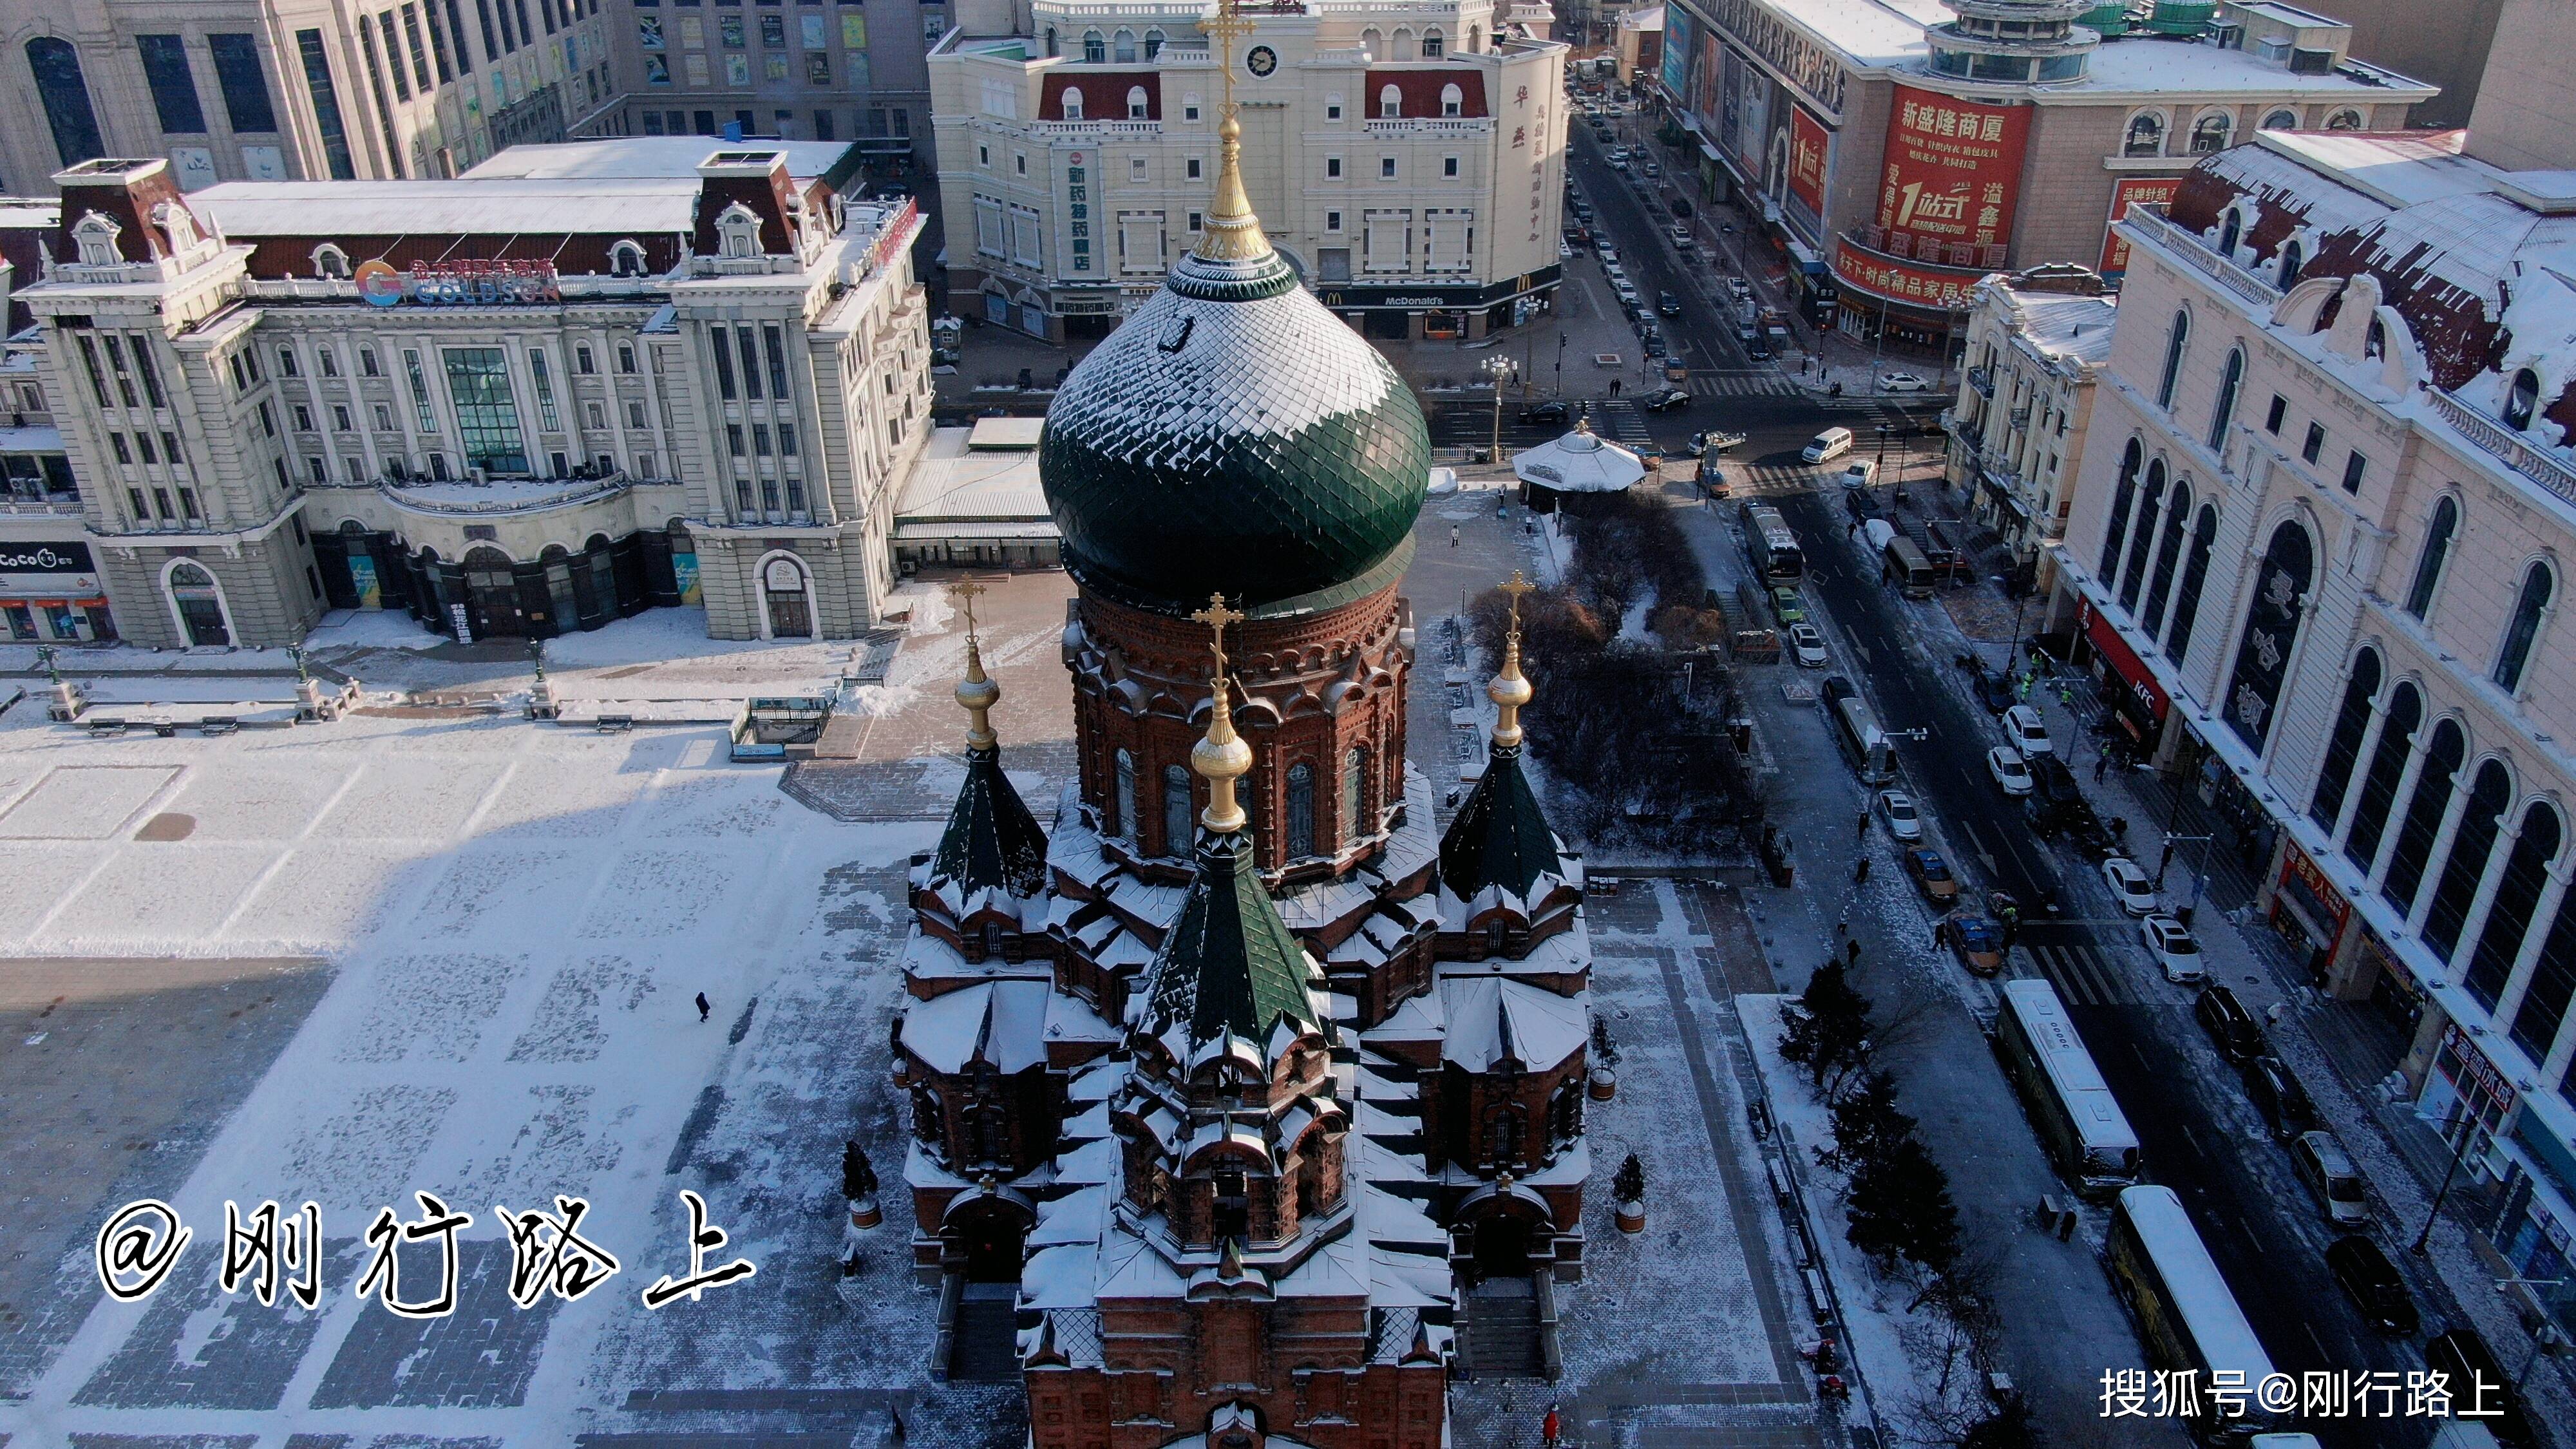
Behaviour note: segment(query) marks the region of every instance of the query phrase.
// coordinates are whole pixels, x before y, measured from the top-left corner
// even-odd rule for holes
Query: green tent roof
[[[1227,1032],[1259,1044],[1283,1015],[1301,1026],[1318,1026],[1306,990],[1307,969],[1302,949],[1287,927],[1253,867],[1249,838],[1240,831],[1204,838],[1198,847],[1198,870],[1148,975],[1146,1027],[1158,1037],[1176,1023],[1184,1024],[1192,1044],[1208,1042]]]
[[[1440,849],[1440,871],[1442,879],[1461,900],[1472,900],[1488,887],[1499,887],[1514,895],[1525,897],[1542,875],[1561,871],[1556,841],[1520,766],[1520,746],[1494,746],[1487,768],[1452,821]]]
[[[934,857],[934,874],[952,880],[966,893],[988,888],[1025,898],[1042,893],[1047,846],[1044,834],[1000,767],[998,746],[968,749],[966,774]]]

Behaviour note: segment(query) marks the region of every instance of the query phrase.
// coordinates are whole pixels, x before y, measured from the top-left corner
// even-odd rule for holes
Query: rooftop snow
[[[913,472],[896,512],[898,524],[973,521],[1025,524],[1054,531],[1041,486],[1036,452],[1013,447],[1008,449],[979,443],[992,420],[986,420],[971,430],[952,427],[935,429],[928,450]]]
[[[607,177],[390,181],[223,182],[188,195],[189,206],[234,239],[280,236],[548,233],[674,234],[693,230],[701,183],[694,177]]]
[[[2107,360],[2116,312],[2114,295],[2092,296],[2013,291],[2007,288],[2020,318],[2019,335],[2044,354],[2097,365]]]
[[[699,167],[720,153],[745,149],[710,137],[629,137],[604,140],[510,146],[467,171],[462,179],[481,181],[516,178],[548,179],[685,178],[695,185]],[[784,151],[791,179],[801,185],[828,174],[850,149],[851,143],[764,140],[756,144],[759,151]]]

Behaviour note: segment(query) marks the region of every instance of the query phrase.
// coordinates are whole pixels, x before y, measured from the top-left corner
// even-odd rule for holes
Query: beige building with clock
[[[1275,245],[1326,305],[1374,337],[1472,336],[1525,319],[1557,286],[1566,135],[1562,82],[1567,47],[1551,38],[1544,7],[1470,0],[1399,4],[1291,0],[1240,16],[1246,32],[1233,48],[1247,190]],[[1194,243],[1214,166],[1223,77],[1208,34],[1217,7],[1199,0],[969,1],[929,60],[952,310],[1052,339],[1101,334],[1158,287],[1170,263]]]

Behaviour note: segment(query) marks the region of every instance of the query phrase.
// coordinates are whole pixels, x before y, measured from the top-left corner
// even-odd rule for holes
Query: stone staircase
[[[1017,1380],[1020,1372],[1015,1343],[1015,1287],[1007,1284],[968,1284],[956,1304],[953,1344],[949,1362],[949,1378],[956,1382],[998,1383]]]
[[[1478,1285],[1468,1294],[1468,1320],[1464,1357],[1467,1376],[1476,1379],[1548,1377],[1539,1301],[1530,1279],[1500,1277]]]

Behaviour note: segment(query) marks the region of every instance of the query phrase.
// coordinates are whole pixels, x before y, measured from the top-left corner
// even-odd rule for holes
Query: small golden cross
[[[947,592],[963,611],[966,619],[966,630],[971,640],[977,632],[973,601],[975,597],[988,592],[987,587],[968,580],[962,580],[951,585]]]
[[[1242,16],[1236,0],[1218,0],[1216,15],[1202,24],[1219,54],[1223,92],[1221,116],[1233,116],[1236,110],[1234,95],[1236,57],[1233,53],[1236,42],[1256,30],[1255,22]]]
[[[1509,596],[1511,628],[1516,634],[1520,627],[1520,605],[1522,596],[1536,590],[1538,586],[1527,581],[1521,571],[1516,570],[1510,579],[1496,587]]]
[[[1222,677],[1227,660],[1223,645],[1223,632],[1228,625],[1242,621],[1247,616],[1226,606],[1223,594],[1211,593],[1208,607],[1190,615],[1193,620],[1210,626],[1215,634],[1213,647],[1218,677]]]

